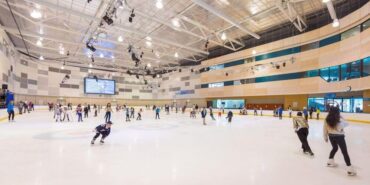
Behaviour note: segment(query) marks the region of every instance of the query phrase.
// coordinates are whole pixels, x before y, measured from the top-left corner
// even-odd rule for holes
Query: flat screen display
[[[84,88],[85,94],[97,94],[114,95],[115,93],[115,82],[114,80],[102,79],[89,78],[85,78],[84,81]]]

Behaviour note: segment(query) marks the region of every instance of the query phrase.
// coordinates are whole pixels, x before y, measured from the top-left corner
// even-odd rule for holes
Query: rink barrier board
[[[364,120],[350,119],[346,119],[347,121],[359,123],[370,124],[370,120]],[[0,117],[0,122],[4,122],[4,121],[8,120],[8,116],[2,116],[4,117]],[[252,114],[244,115],[240,115],[239,112],[232,112],[235,114],[242,116],[255,116]],[[48,110],[48,108],[36,108],[35,111],[38,110]],[[263,116],[267,116],[272,117],[275,115],[271,114],[263,114]],[[288,118],[290,116],[286,115],[283,115],[284,118]],[[18,116],[19,114],[20,113],[15,113],[15,116]],[[319,120],[324,120],[324,118],[320,118]],[[226,112],[222,114],[224,115],[228,114],[226,113]],[[188,110],[186,110],[186,112],[191,112]],[[177,111],[180,113],[183,111]],[[217,115],[218,111],[217,113],[214,114]],[[315,120],[317,119],[312,119]],[[174,112],[173,110],[172,112]],[[259,114],[258,116],[260,116]],[[292,117],[294,117],[293,115]]]

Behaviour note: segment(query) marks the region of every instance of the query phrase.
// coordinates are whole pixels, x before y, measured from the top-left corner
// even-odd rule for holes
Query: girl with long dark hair
[[[350,158],[348,154],[345,138],[344,128],[349,125],[348,124],[340,115],[340,111],[338,107],[330,107],[328,114],[325,120],[324,127],[324,139],[326,143],[329,140],[332,146],[332,149],[329,156],[329,160],[327,164],[328,167],[336,167],[337,165],[334,161],[334,157],[336,153],[338,150],[338,146],[340,148],[347,166],[347,171],[348,175],[352,176],[356,175],[356,171],[354,169],[351,164]]]
[[[111,109],[111,105],[109,102],[106,107],[106,113],[104,117],[105,117],[105,121],[106,123],[110,121],[111,117],[112,107]]]

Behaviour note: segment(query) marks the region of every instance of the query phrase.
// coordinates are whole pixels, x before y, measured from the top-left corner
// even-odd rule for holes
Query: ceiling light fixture
[[[180,23],[178,18],[173,18],[171,21],[173,26],[178,27],[180,27]]]
[[[38,40],[36,43],[37,46],[42,47],[43,45],[41,40]]]
[[[322,0],[323,3],[327,3],[332,0]]]
[[[150,68],[151,66],[150,62],[149,64],[148,62],[147,67]]]
[[[38,10],[34,10],[36,9],[32,10],[31,14],[30,15],[31,17],[36,19],[40,19],[42,16],[41,12]]]
[[[44,60],[44,58],[45,57],[41,56],[40,55],[39,60]]]
[[[179,56],[177,52],[174,54],[174,57],[178,58]]]
[[[156,6],[158,9],[162,9],[163,8],[163,4],[162,0],[157,0],[156,2]]]
[[[92,72],[90,68],[88,71],[88,73],[91,73]]]
[[[61,66],[61,69],[64,69],[64,66]]]
[[[40,27],[39,32],[39,34],[43,35],[44,33],[44,31],[42,27]]]
[[[338,27],[339,25],[339,20],[338,19],[334,19],[332,25],[334,28]]]
[[[102,53],[100,53],[99,57],[102,58],[104,58],[104,54]]]
[[[123,42],[123,37],[121,36],[119,36],[117,40],[120,42]]]
[[[256,50],[252,50],[252,54],[255,55],[257,53]]]
[[[224,40],[228,39],[227,38],[227,36],[225,32],[224,31],[221,35],[221,39]]]
[[[152,41],[152,38],[150,36],[146,36],[145,40],[146,39],[148,41]]]
[[[89,67],[92,68],[93,66],[92,62],[91,64],[90,62]]]
[[[153,46],[152,45],[152,42],[148,41],[146,41],[146,45],[149,47]]]

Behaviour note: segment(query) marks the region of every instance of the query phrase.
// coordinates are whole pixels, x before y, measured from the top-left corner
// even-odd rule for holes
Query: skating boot
[[[352,166],[348,166],[347,169],[347,174],[350,176],[355,176],[357,174],[355,170]]]
[[[329,159],[327,163],[327,167],[337,167],[337,165],[334,160],[335,159]]]
[[[92,140],[91,143],[91,145],[94,145],[95,140]]]
[[[100,140],[100,144],[104,144],[104,141],[102,140]]]

